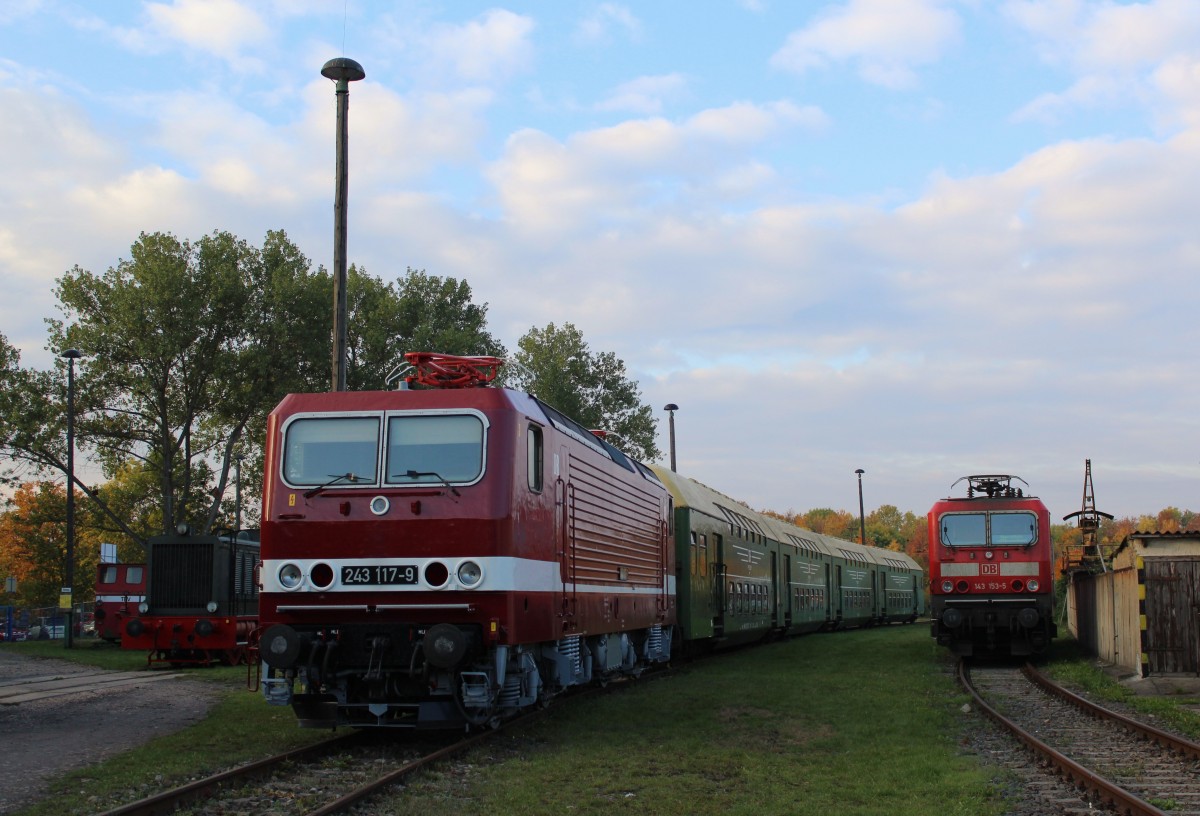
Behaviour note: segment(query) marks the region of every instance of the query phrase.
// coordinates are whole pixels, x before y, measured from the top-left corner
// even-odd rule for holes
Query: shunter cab
[[[967,496],[937,501],[928,514],[930,551],[931,635],[957,655],[1028,655],[1043,652],[1056,634],[1053,611],[1053,561],[1049,514],[1041,500],[1024,492],[1014,481],[1027,485],[1020,477],[1005,475],[966,476],[954,483],[967,482]]]
[[[97,567],[94,612],[97,636],[107,641],[119,643],[125,622],[138,616],[138,606],[144,599],[146,580],[145,563],[99,563]]]
[[[149,663],[166,662],[176,665],[221,663],[236,664],[245,660],[249,636],[257,624],[258,594],[254,573],[259,560],[258,530],[246,530],[224,535],[193,535],[185,528],[175,535],[157,536],[149,540],[148,577],[145,600],[139,605],[140,616],[126,621],[122,634],[122,649],[147,651]]]

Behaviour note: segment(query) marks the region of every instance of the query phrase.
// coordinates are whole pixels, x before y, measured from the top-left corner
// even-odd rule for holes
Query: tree
[[[387,388],[386,377],[395,367],[403,363],[403,354],[412,351],[430,351],[459,355],[506,356],[505,348],[486,329],[487,304],[477,305],[472,302],[470,286],[464,281],[434,276],[410,268],[396,284],[383,282],[352,266],[348,271],[348,310],[355,318],[349,322],[347,350],[347,387],[351,390],[381,390]]]
[[[817,508],[810,510],[798,517],[797,524],[818,533],[857,542],[859,531],[858,518],[846,511],[829,508]]]
[[[609,440],[630,455],[643,460],[652,460],[662,457],[655,443],[655,421],[651,406],[640,402],[641,396],[637,384],[627,378],[624,363],[611,352],[592,354],[578,329],[568,322],[560,328],[551,323],[543,329],[533,328],[520,339],[514,361],[520,365],[507,373],[507,382],[530,393],[589,428],[610,431]]]
[[[65,406],[64,402],[65,386],[50,373],[27,370],[20,367],[19,353],[0,333],[0,455],[7,461],[0,479],[9,485],[19,480],[25,470],[41,471],[51,469],[65,472]]]
[[[249,248],[228,234],[216,234],[193,245],[168,234],[142,234],[132,248],[131,257],[100,277],[77,267],[58,280],[57,296],[70,322],[52,321],[52,348],[76,347],[85,351],[78,380],[81,406],[80,438],[86,440],[110,476],[132,459],[154,474],[166,531],[192,516],[196,521],[209,471],[209,458],[220,441],[215,438],[218,389],[226,355],[238,345],[243,329],[247,296],[239,260],[250,254]]]
[[[0,515],[0,574],[17,578],[16,605],[30,607],[57,606],[60,588],[64,585],[66,574],[66,529],[63,521],[66,495],[62,485],[44,481],[21,484],[15,491],[8,510]],[[86,575],[86,550],[76,547],[76,577]]]

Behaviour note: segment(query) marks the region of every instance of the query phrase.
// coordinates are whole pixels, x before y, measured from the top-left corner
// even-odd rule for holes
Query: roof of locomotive
[[[802,550],[864,563],[881,564],[903,569],[920,570],[918,563],[905,553],[863,545],[815,532],[775,517],[751,509],[742,503],[693,479],[683,476],[660,465],[650,466],[671,492],[677,507],[687,507],[717,518],[724,518],[734,525],[760,533],[775,541],[792,545]]]

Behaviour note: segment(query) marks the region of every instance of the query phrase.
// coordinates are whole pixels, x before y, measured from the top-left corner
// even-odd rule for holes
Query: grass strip
[[[667,678],[642,680],[637,687],[552,710],[551,716],[410,785],[376,812],[412,814],[664,814],[788,814],[922,816],[981,816],[1004,813],[1004,804],[986,771],[957,748],[962,702],[947,669],[949,657],[936,651],[924,626],[906,626],[812,636],[741,651],[693,664]]]
[[[1195,741],[1200,740],[1200,713],[1194,707],[1200,706],[1200,696],[1193,694],[1180,694],[1167,697],[1139,695],[1104,671],[1096,657],[1085,652],[1078,642],[1071,638],[1061,638],[1055,642],[1053,659],[1046,668],[1047,673],[1056,680],[1084,691],[1100,705],[1107,701],[1120,703],[1143,715],[1152,725],[1176,731]]]

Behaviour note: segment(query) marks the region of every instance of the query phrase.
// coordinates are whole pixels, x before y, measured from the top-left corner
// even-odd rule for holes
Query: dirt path
[[[129,685],[97,685],[94,689],[14,704],[0,705],[0,765],[3,769],[3,783],[0,787],[0,814],[8,813],[45,795],[46,781],[60,772],[88,765],[141,744],[157,736],[175,731],[202,719],[220,694],[211,684],[179,679],[158,679],[147,673],[146,682]],[[117,674],[65,661],[22,656],[0,649],[0,685],[26,678],[54,675],[81,677],[90,674]]]

